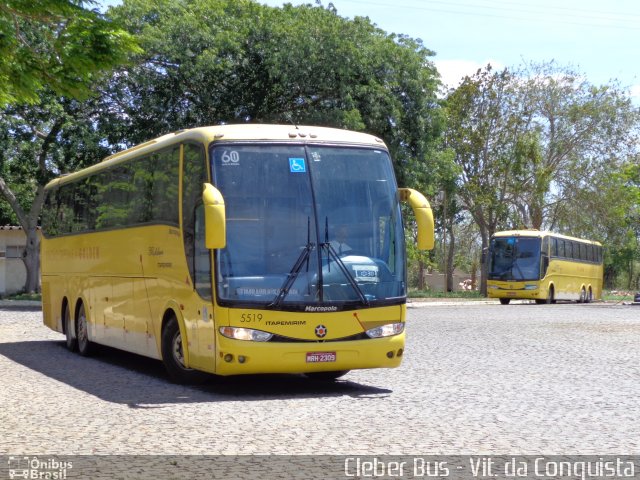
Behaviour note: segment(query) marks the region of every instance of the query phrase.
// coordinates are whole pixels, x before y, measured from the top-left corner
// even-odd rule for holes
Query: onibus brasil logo
[[[62,461],[57,459],[32,456],[9,456],[8,462],[10,479],[19,479],[58,480],[63,480],[68,478],[68,471],[73,468],[72,461]]]

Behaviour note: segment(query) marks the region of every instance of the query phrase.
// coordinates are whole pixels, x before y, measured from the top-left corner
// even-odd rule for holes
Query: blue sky
[[[437,53],[433,59],[445,83],[454,86],[463,75],[472,73],[489,62],[496,67],[514,67],[525,61],[540,62],[554,60],[561,65],[570,65],[582,72],[590,83],[600,85],[616,79],[633,94],[636,101],[640,100],[640,65],[638,61],[640,44],[640,3],[636,0],[609,0],[605,2],[590,0],[332,0],[339,15],[345,17],[366,16],[380,28],[390,33],[402,33],[423,40],[425,46]],[[282,6],[283,0],[258,0],[265,5]],[[315,3],[315,0],[300,1],[288,0],[293,4]],[[323,0],[325,7],[330,2]]]

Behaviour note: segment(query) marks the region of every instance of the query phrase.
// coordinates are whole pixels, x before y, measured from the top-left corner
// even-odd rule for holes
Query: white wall
[[[26,244],[26,236],[22,230],[16,227],[0,227],[0,295],[9,295],[21,291],[24,287],[26,280],[26,269],[21,258],[7,258],[7,247],[24,247]]]

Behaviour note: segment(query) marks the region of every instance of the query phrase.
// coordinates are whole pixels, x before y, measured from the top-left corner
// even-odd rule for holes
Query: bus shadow
[[[99,347],[95,355],[88,358],[69,352],[62,341],[26,341],[10,343],[0,343],[0,354],[15,362],[43,375],[112,403],[125,404],[133,408],[161,408],[163,404],[236,401],[241,400],[256,401],[277,399],[310,398],[348,396],[355,398],[379,398],[389,396],[393,391],[342,379],[332,382],[312,380],[300,375],[252,375],[229,377],[210,376],[204,384],[193,386],[176,385],[170,382],[160,361],[106,347]]]

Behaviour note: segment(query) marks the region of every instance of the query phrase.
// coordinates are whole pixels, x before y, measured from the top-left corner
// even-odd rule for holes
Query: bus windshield
[[[540,277],[540,247],[541,243],[539,238],[529,237],[496,237],[492,239],[490,246],[489,272],[488,279],[493,280],[511,281],[538,280]]]
[[[352,304],[356,307],[384,302],[402,302],[405,296],[404,239],[394,175],[390,159],[386,151],[368,148],[302,145],[216,143],[212,148],[214,182],[224,197],[227,215],[227,246],[216,254],[217,296],[222,303],[287,309],[323,305],[342,307]]]

